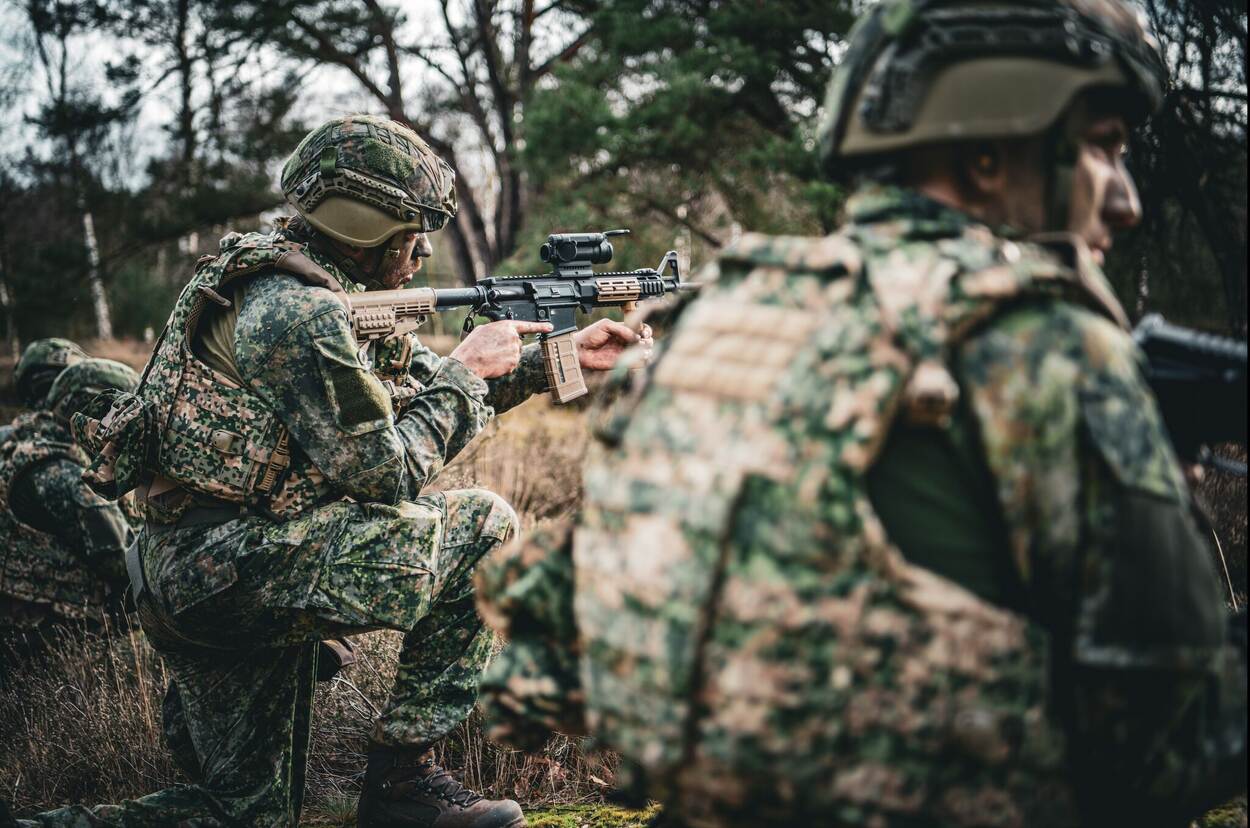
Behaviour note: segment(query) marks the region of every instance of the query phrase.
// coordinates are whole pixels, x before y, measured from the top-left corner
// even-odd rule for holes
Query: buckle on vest
[[[289,431],[282,426],[277,443],[271,454],[260,481],[256,484],[256,491],[266,495],[270,494],[274,488],[282,471],[290,465],[289,436]]]
[[[240,439],[239,435],[223,430],[218,429],[213,431],[210,438],[210,442],[214,449],[224,454],[237,454],[238,452],[234,450],[235,444]]]
[[[912,425],[945,428],[949,426],[952,414],[959,399],[959,386],[945,366],[935,360],[926,360],[917,364],[903,391],[903,404],[907,419]]]

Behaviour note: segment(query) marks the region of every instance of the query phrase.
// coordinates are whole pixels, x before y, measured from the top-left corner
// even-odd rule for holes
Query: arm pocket
[[[1081,417],[1103,471],[1090,474],[1096,499],[1090,513],[1091,536],[1083,565],[1084,595],[1077,625],[1076,654],[1082,665],[1120,669],[1129,667],[1170,670],[1210,670],[1222,642],[1221,593],[1205,543],[1189,513],[1189,494],[1152,397],[1127,385],[1105,384],[1080,392]],[[1108,484],[1096,483],[1101,475],[1109,477]]]
[[[329,335],[314,338],[313,343],[318,353],[318,365],[337,424],[348,436],[357,436],[388,427],[393,423],[391,400],[382,384],[357,361],[354,350],[344,336]]]
[[[1187,503],[1188,495],[1178,464],[1154,401],[1146,394],[1128,387],[1116,387],[1099,384],[1079,390],[1081,417],[1090,441],[1119,484],[1127,489],[1147,493],[1166,500]]]

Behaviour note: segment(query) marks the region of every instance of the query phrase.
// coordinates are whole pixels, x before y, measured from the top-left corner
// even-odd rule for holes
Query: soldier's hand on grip
[[[621,323],[606,319],[602,319],[575,334],[574,339],[577,345],[580,365],[583,369],[600,371],[613,369],[622,352],[636,343],[642,342],[648,349],[652,341],[650,327],[644,324],[638,332]]]
[[[526,321],[504,320],[480,325],[472,330],[450,355],[483,379],[489,379],[506,375],[515,369],[520,360],[522,341],[522,336],[534,333],[549,333],[552,329],[552,324]]]

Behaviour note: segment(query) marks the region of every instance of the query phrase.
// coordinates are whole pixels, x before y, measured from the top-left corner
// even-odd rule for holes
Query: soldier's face
[[[407,232],[400,241],[401,245],[399,255],[377,279],[388,289],[398,288],[408,283],[422,266],[422,260],[432,255],[432,247],[425,233]]]
[[[1070,131],[1077,153],[1073,175],[1067,229],[1084,240],[1089,246],[1096,261],[1101,265],[1107,251],[1111,248],[1113,233],[1136,226],[1141,216],[1141,206],[1133,181],[1123,162],[1128,133],[1126,124],[1122,116],[1079,109],[1074,113]]]

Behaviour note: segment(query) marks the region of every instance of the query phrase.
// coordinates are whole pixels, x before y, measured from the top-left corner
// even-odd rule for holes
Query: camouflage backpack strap
[[[331,291],[344,307],[348,307],[347,292],[340,282],[303,252],[305,245],[279,233],[265,234],[256,233],[246,234],[231,233],[222,238],[219,256],[205,256],[197,263],[195,291],[199,294],[193,298],[186,320],[184,342],[188,345],[192,342],[202,315],[210,302],[228,308],[231,302],[225,296],[242,280],[266,270],[275,269],[291,274],[310,286],[324,288]]]
[[[786,487],[823,464],[800,456],[783,434],[765,425],[786,419],[797,401],[789,397],[791,387],[811,386],[811,339],[828,314],[854,288],[857,251],[843,239],[772,238],[749,234],[721,256],[718,282],[682,311],[664,352],[644,373],[645,389],[628,389],[599,424],[600,442],[592,447],[586,468],[586,507],[573,544],[576,624],[584,643],[583,675],[593,676],[595,691],[587,694],[587,714],[605,740],[631,758],[646,757],[647,773],[655,779],[675,778],[692,745],[690,725],[703,715],[698,701],[702,648],[714,626],[724,569],[738,556],[733,528],[748,519],[737,511],[745,495],[757,489]],[[803,554],[827,548],[823,540],[803,546]],[[810,527],[795,525],[793,541]],[[669,615],[667,608],[690,608]]]
[[[895,264],[893,253],[875,259],[867,277],[880,309],[882,323],[912,363],[900,403],[901,412],[913,423],[945,426],[959,398],[959,388],[947,365],[953,351],[964,340],[1001,311],[1029,297],[1051,297],[1076,302],[1128,329],[1127,317],[1081,239],[1067,234],[1052,234],[1027,243],[998,238],[985,226],[970,225],[958,236],[908,248],[907,258]]]

